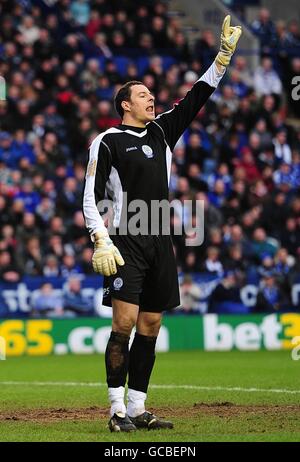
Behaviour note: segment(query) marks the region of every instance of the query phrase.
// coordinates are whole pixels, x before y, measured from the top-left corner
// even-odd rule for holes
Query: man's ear
[[[123,108],[124,112],[130,112],[131,110],[130,103],[128,101],[124,100],[123,102],[122,100],[121,107]]]

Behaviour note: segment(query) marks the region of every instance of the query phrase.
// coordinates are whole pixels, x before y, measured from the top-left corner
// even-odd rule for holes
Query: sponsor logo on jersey
[[[131,151],[139,149],[135,146],[132,147],[130,147],[126,148],[126,152],[130,152]]]
[[[147,158],[152,158],[154,156],[153,151],[151,147],[147,145],[143,145],[142,148],[143,151]]]
[[[113,285],[115,290],[119,290],[123,285],[123,279],[119,277],[114,280]]]
[[[86,176],[87,177],[95,176],[97,164],[97,161],[94,159],[92,159],[88,164]]]

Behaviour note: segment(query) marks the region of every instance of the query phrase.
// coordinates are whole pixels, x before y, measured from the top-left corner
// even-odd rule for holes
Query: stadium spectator
[[[261,49],[263,53],[269,53],[271,48],[276,42],[276,31],[275,26],[271,18],[270,11],[266,8],[262,8],[259,13],[259,17],[252,23],[252,30],[258,37],[260,41]]]
[[[81,267],[80,266],[76,261],[74,255],[70,254],[64,254],[62,260],[61,271],[61,275],[65,278],[67,278],[72,275],[81,273],[82,271]]]
[[[34,235],[36,236],[40,236],[41,232],[38,226],[35,214],[30,212],[25,212],[22,217],[22,221],[20,225],[17,227],[16,232],[16,236],[19,243],[23,243],[27,241]]]
[[[287,301],[285,300],[283,292],[280,288],[280,286],[275,277],[274,271],[270,270],[271,271],[265,273],[261,281],[260,289],[257,295],[256,305],[254,311],[262,313],[270,313],[275,312],[282,308]]]
[[[33,17],[29,15],[26,15],[22,20],[20,25],[18,28],[21,34],[21,41],[26,44],[28,45],[32,45],[37,39],[38,41],[39,33],[39,28],[35,25]]]
[[[78,316],[87,316],[93,314],[93,304],[91,299],[83,295],[82,291],[81,280],[77,277],[69,277],[66,290],[63,297],[64,309],[65,314],[69,315]]]
[[[285,130],[279,130],[276,135],[273,141],[275,157],[278,166],[281,162],[283,162],[287,164],[291,164],[292,160],[292,154],[291,149],[287,142],[287,135]]]
[[[243,255],[242,246],[239,244],[233,244],[228,247],[228,251],[227,256],[224,257],[223,262],[224,267],[226,271],[238,271],[241,275],[247,271],[248,265],[249,263],[247,259]]]
[[[260,227],[258,227],[253,231],[252,248],[253,256],[259,260],[257,261],[261,261],[264,255],[267,254],[273,257],[275,254],[278,246],[277,245],[274,241],[267,237],[266,233],[264,229]]]
[[[71,218],[71,217],[76,211],[81,209],[80,205],[81,195],[81,191],[79,186],[75,178],[70,177],[65,179],[63,189],[60,194],[57,200],[57,207],[60,212],[64,214],[67,218]]]
[[[220,253],[219,254],[219,249],[216,247],[211,247],[213,246],[207,248],[207,258],[205,262],[205,270],[210,273],[214,273],[218,275],[218,276],[222,276],[223,272],[223,266],[219,259]]]
[[[223,180],[218,178],[215,182],[213,186],[213,190],[208,192],[208,197],[210,202],[217,208],[218,208],[222,207],[225,202],[226,198],[226,188],[225,184]]]
[[[92,261],[93,249],[90,247],[85,247],[82,252],[81,254],[80,265],[82,269],[83,274],[87,275],[91,275],[94,274],[94,273],[91,261]]]
[[[219,209],[212,205],[208,197],[207,193],[203,192],[197,192],[195,196],[196,200],[199,201],[199,206],[202,202],[203,203],[204,211],[204,224],[206,228],[212,230],[213,227],[219,227],[221,226],[223,222],[223,218],[222,214]]]
[[[180,291],[181,305],[179,310],[176,310],[176,312],[187,314],[199,313],[199,304],[201,296],[201,290],[198,284],[194,282],[192,277],[189,275],[185,275],[180,285]]]
[[[291,255],[295,254],[295,253],[300,246],[300,229],[298,224],[297,226],[297,220],[293,217],[288,217],[282,230],[280,237],[282,246],[286,248]]]
[[[230,227],[228,235],[226,242],[227,246],[230,246],[238,244],[242,247],[243,256],[249,257],[252,253],[250,248],[249,241],[247,237],[244,233],[242,228],[239,224],[235,224]]]
[[[241,159],[236,161],[235,165],[237,169],[240,168],[244,170],[245,172],[246,180],[249,184],[260,178],[261,175],[256,165],[255,159],[249,147],[245,147],[243,151]]]
[[[235,57],[235,60],[233,64],[233,70],[237,71],[239,75],[240,79],[248,88],[252,88],[253,86],[253,76],[249,70],[248,68],[247,61],[243,56],[239,55]]]
[[[17,265],[13,263],[11,256],[9,252],[5,250],[0,250],[0,279],[6,282],[10,282],[15,283],[20,281],[21,277],[21,272]]]
[[[281,95],[282,89],[282,84],[277,73],[273,68],[272,60],[269,58],[263,58],[261,64],[257,69],[254,75],[254,87],[256,92],[258,96],[265,95],[271,95],[269,94],[277,95]]]
[[[242,303],[240,296],[240,290],[235,272],[233,271],[226,271],[221,281],[217,285],[213,291],[210,298],[209,302],[208,313],[247,313],[248,311],[247,307]]]
[[[207,68],[213,58],[216,54],[216,39],[213,33],[210,29],[205,29],[207,30],[202,31],[201,38],[195,42],[194,55],[198,56],[204,68]]]
[[[38,237],[32,236],[27,241],[25,245],[25,249],[24,251],[22,264],[25,274],[29,275],[34,276],[42,275],[43,268],[42,253],[41,242]]]
[[[31,315],[34,317],[61,317],[64,315],[63,304],[63,300],[61,296],[55,291],[51,283],[46,282],[33,294],[31,302]]]
[[[277,189],[287,194],[294,189],[294,179],[292,173],[291,165],[288,163],[283,162],[279,167],[274,173],[273,177],[275,185],[276,185]]]
[[[46,244],[46,254],[50,253],[55,255],[60,259],[61,259],[65,251],[62,238],[59,234],[55,234],[50,236],[49,240]]]
[[[288,29],[285,41],[285,44],[288,49],[290,49],[292,56],[298,55],[299,57],[300,47],[300,32],[299,23],[296,19],[292,19],[289,23],[288,25]]]
[[[45,259],[45,262],[43,266],[43,275],[47,277],[56,277],[60,276],[60,271],[58,258],[54,255],[49,254]]]
[[[81,26],[85,26],[88,24],[90,17],[90,7],[89,2],[86,1],[88,0],[76,0],[71,2],[70,11],[71,13],[73,18],[77,24]]]
[[[37,206],[36,211],[36,217],[40,219],[40,223],[46,226],[50,221],[53,217],[55,212],[55,205],[51,199],[47,197],[43,197],[41,200],[40,204]]]

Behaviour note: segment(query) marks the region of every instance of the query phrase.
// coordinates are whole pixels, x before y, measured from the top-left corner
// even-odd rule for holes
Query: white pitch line
[[[251,393],[255,392],[262,393],[275,393],[296,394],[300,394],[300,390],[282,389],[263,389],[259,388],[227,387],[218,386],[212,387],[208,386],[186,385],[160,385],[154,384],[149,387],[155,389],[182,389],[187,390],[210,391],[215,391],[242,392]],[[21,381],[0,381],[0,385],[13,386],[17,385],[28,386],[52,386],[75,387],[105,387],[108,385],[105,383],[93,382],[47,382],[35,381],[31,382]]]

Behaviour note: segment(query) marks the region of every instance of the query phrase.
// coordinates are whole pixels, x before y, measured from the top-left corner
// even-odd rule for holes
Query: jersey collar
[[[139,137],[140,137],[144,136],[147,132],[147,128],[143,127],[136,127],[123,124],[119,124],[117,128],[122,131],[133,135]]]

